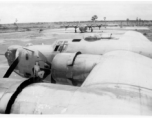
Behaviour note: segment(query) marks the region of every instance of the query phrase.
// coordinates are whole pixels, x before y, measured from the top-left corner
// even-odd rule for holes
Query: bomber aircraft
[[[82,34],[83,33],[87,32],[88,28],[92,33],[93,31],[93,27],[99,27],[99,30],[101,28],[102,24],[84,24],[80,23],[82,24],[78,23],[80,24],[70,25],[63,25],[60,27],[64,27],[66,31],[67,28],[75,28],[75,33],[77,33],[77,28],[79,28],[79,30]]]
[[[5,54],[6,57],[10,66],[4,77],[0,79],[0,113],[13,114],[89,114],[112,115],[152,115],[152,43],[140,33],[134,31],[130,31],[125,33],[122,37],[116,40],[111,37],[106,38],[101,36],[89,42],[87,39],[57,40],[52,45],[48,45],[10,46]],[[28,78],[26,81],[8,78],[13,71],[23,77]]]

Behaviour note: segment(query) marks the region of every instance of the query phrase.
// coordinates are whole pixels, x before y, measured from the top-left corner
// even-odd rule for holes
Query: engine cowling
[[[7,59],[9,66],[14,62],[17,57],[19,61],[14,71],[15,72],[22,77],[28,78],[33,77],[35,76],[33,70],[34,67],[37,61],[39,63],[39,67],[42,69],[46,69],[47,65],[50,66],[51,62],[53,58],[56,54],[57,53],[53,53],[53,47],[50,45],[32,45],[25,47],[20,46],[16,45],[13,45],[8,48],[5,54],[5,56]]]
[[[101,55],[96,55],[80,54],[76,56],[76,54],[72,53],[60,53],[62,54],[57,54],[54,58],[52,62],[52,68],[51,72],[52,74],[52,78],[58,83],[64,84],[68,84],[76,86],[80,86],[84,81],[88,75],[97,63],[100,61]]]

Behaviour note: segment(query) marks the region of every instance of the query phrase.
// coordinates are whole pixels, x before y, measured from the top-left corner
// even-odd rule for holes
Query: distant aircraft
[[[102,24],[83,24],[79,22],[78,24],[74,25],[63,25],[60,27],[64,27],[66,31],[67,28],[75,28],[75,33],[77,33],[77,28],[79,28],[80,32],[83,33],[87,32],[88,28],[92,33],[93,31],[93,27],[99,27],[99,30],[101,28]]]
[[[75,33],[77,33],[77,29],[78,27],[81,33],[87,32],[88,26],[86,25],[64,25],[60,27],[65,27],[65,31],[67,28],[75,28]]]
[[[0,78],[0,113],[29,114],[80,114],[121,115],[152,115],[152,59],[152,43],[145,37],[141,33],[130,31],[127,32],[118,40],[106,38],[97,39],[91,42],[84,39],[60,40],[55,41],[52,45],[33,45],[25,47],[19,46],[10,46],[5,54],[10,67],[4,76],[5,79]],[[13,70],[17,70],[18,74],[28,78],[28,84],[33,80],[34,74],[33,69],[38,61],[40,69],[47,72],[42,79],[52,83],[36,83],[27,87],[22,90],[22,81],[9,79],[9,77]],[[51,70],[48,73],[47,70]]]

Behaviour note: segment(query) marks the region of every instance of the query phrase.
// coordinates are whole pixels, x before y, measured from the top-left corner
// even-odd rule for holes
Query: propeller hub
[[[5,57],[7,58],[9,66],[13,63],[16,58],[16,53],[17,49],[21,47],[22,46],[14,45],[12,46],[10,46],[5,53]]]

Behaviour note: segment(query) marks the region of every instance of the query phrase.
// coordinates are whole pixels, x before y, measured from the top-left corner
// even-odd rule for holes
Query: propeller
[[[19,58],[17,57],[11,65],[3,77],[4,78],[8,78],[14,70],[18,64],[19,62]]]
[[[36,56],[37,56],[37,60],[35,61],[44,61],[46,65],[50,66],[49,67],[48,69],[46,68],[45,67],[43,71],[45,71],[44,77],[45,77],[50,74],[49,70],[50,71],[49,69],[51,67],[51,63],[49,62],[48,61],[44,54],[42,53],[38,50],[34,51],[27,48],[23,48],[25,47],[21,48],[29,51],[34,52],[35,52]],[[16,58],[10,65],[10,66],[7,71],[3,77],[4,78],[8,78],[15,69],[16,68],[18,64],[20,59],[19,60],[20,56],[19,58],[20,54],[21,51],[22,53],[22,50],[20,49],[18,49],[15,54],[16,54]]]
[[[12,95],[8,102],[7,106],[6,107],[5,114],[10,114],[11,112],[12,105],[13,105],[17,97],[22,91],[23,89],[31,84],[35,83],[40,82],[40,80],[32,77],[24,81],[20,84],[16,90]]]

